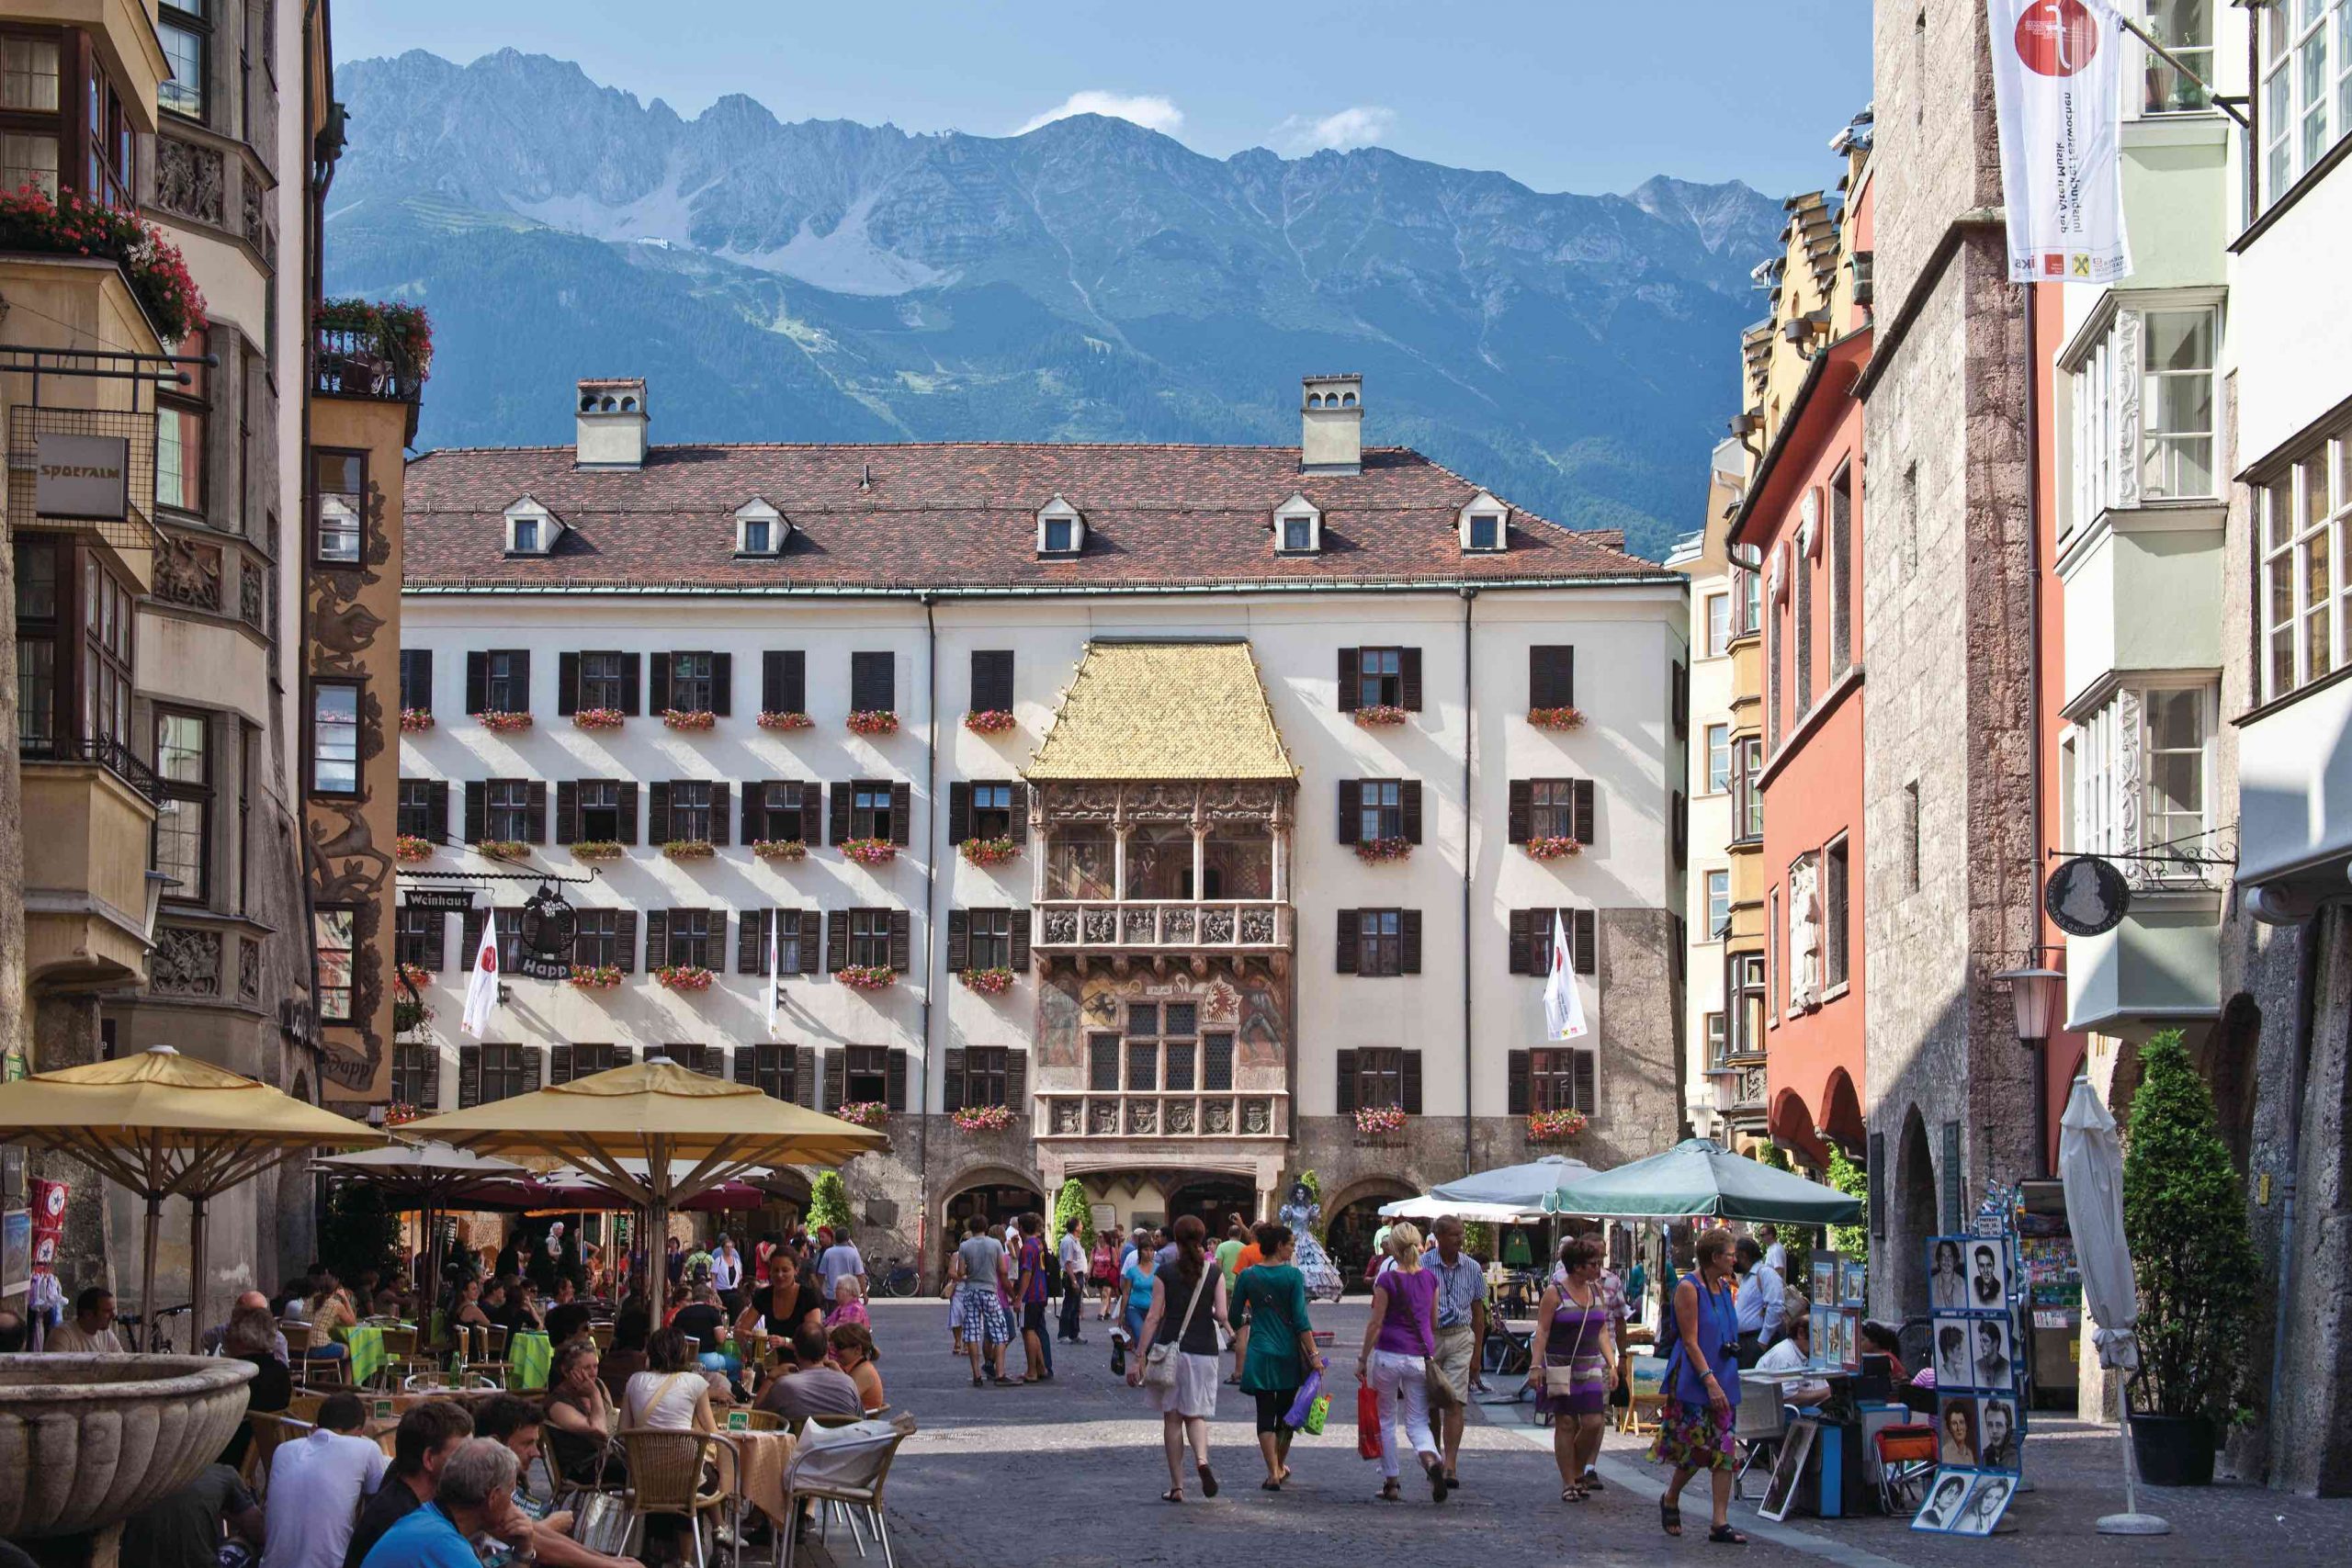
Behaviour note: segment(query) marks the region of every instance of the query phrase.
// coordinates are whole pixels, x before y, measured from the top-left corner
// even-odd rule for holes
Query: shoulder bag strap
[[[1173,1343],[1179,1349],[1213,1271],[1209,1258],[1204,1257],[1202,1272]]]

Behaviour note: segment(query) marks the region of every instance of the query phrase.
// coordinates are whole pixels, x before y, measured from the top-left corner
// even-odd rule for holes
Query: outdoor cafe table
[[[780,1430],[753,1430],[727,1426],[719,1462],[721,1490],[757,1508],[780,1526],[786,1520],[787,1509],[785,1498],[785,1481],[797,1440],[791,1432]]]
[[[348,1352],[348,1371],[351,1382],[356,1386],[368,1384],[383,1368],[387,1359],[381,1327],[370,1325],[356,1325],[336,1331]]]
[[[551,1369],[551,1344],[548,1335],[543,1331],[524,1331],[511,1336],[507,1347],[507,1360],[511,1370],[510,1387],[519,1391],[537,1391],[547,1388]]]

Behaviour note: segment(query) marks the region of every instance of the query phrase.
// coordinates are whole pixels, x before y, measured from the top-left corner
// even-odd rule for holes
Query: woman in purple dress
[[[1580,1237],[1565,1242],[1558,1256],[1560,1269],[1546,1287],[1538,1308],[1528,1380],[1536,1387],[1538,1412],[1552,1418],[1554,1450],[1565,1502],[1584,1502],[1589,1495],[1584,1477],[1596,1461],[1602,1440],[1607,1397],[1616,1385],[1618,1358],[1613,1339],[1613,1312],[1600,1287],[1601,1254],[1595,1243]]]

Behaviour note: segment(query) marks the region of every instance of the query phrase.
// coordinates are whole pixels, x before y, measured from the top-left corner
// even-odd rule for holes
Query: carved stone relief
[[[167,547],[155,552],[154,597],[160,602],[218,613],[220,608],[223,552],[219,547],[174,538]]]
[[[166,926],[159,929],[150,960],[150,992],[159,996],[217,998],[221,995],[222,935],[217,931]]]
[[[165,135],[155,138],[154,198],[156,205],[177,215],[216,226],[223,223],[225,197],[225,164],[221,152]]]

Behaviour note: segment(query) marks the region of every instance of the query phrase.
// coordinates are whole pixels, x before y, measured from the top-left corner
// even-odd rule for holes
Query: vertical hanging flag
[[[2113,283],[2132,272],[2124,224],[2120,174],[2120,19],[2109,0],[1987,0],[2012,282]]]
[[[765,969],[768,986],[766,1011],[766,1032],[771,1042],[775,1038],[780,985],[778,929],[780,925],[780,911],[772,908],[766,912],[767,931],[767,960]]]
[[[461,1023],[466,1032],[478,1039],[482,1038],[498,998],[500,969],[494,910],[487,911],[481,936],[468,985]]]
[[[1588,1030],[1573,970],[1568,942],[1559,911],[1555,909],[1549,970],[1544,997],[1548,1039],[1571,1040],[1581,1038]]]

